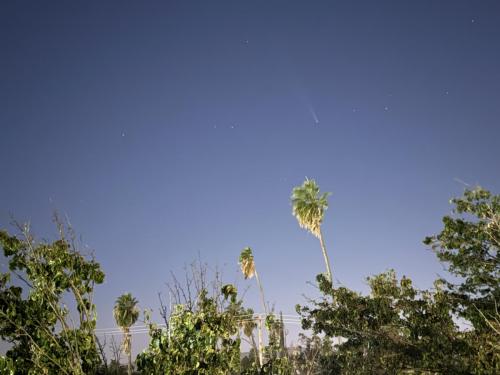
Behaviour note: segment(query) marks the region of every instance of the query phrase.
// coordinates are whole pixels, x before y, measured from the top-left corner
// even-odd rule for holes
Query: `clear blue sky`
[[[294,313],[294,304],[304,302],[302,293],[314,293],[306,283],[325,270],[317,239],[300,229],[291,213],[290,192],[307,177],[315,178],[323,190],[333,192],[323,227],[336,279],[355,290],[366,291],[364,277],[392,268],[412,278],[418,287],[427,288],[442,268],[420,240],[440,230],[442,216],[450,211],[449,199],[463,191],[462,181],[500,192],[500,3],[496,1],[157,1],[3,1],[0,5],[0,158],[3,172],[0,184],[0,227],[9,228],[9,212],[21,221],[30,220],[38,236],[49,237],[56,232],[50,221],[54,207],[66,215],[106,271],[106,282],[95,291],[100,327],[114,327],[111,308],[117,296],[130,290],[144,307],[158,308],[157,292],[164,291],[170,270],[179,272],[200,253],[205,261],[224,267],[228,282],[236,280],[241,289],[250,284],[246,305],[258,308],[257,288],[237,274],[237,258],[242,247],[252,246],[268,299],[286,313]]]

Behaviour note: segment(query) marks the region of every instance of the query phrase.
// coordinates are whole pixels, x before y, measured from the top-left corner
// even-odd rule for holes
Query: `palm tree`
[[[328,207],[328,201],[327,199],[330,193],[325,193],[321,194],[319,188],[314,180],[310,180],[306,178],[302,186],[295,187],[292,192],[291,201],[292,199],[293,214],[298,221],[300,227],[305,229],[319,239],[326,266],[328,279],[332,285],[332,274],[329,260],[321,230],[321,225],[324,217],[324,213]]]
[[[128,356],[128,374],[131,375],[132,373],[131,346],[131,337],[130,328],[137,320],[139,316],[139,309],[137,306],[138,302],[130,293],[126,293],[117,298],[113,311],[114,318],[117,324],[122,330],[124,333],[124,340],[122,346],[123,350]]]
[[[243,274],[245,279],[251,278],[255,275],[260,292],[261,302],[264,310],[267,315],[267,309],[264,296],[264,293],[257,270],[256,271],[254,259],[252,251],[250,247],[246,247],[240,254],[239,263]]]
[[[245,279],[252,278],[254,275],[260,290],[261,303],[262,303],[265,314],[267,315],[267,309],[264,296],[264,292],[256,269],[253,255],[250,247],[246,247],[240,254],[239,263],[243,274]],[[259,328],[258,332],[259,350],[259,358],[260,366],[264,365],[263,364],[263,344],[262,340],[263,332],[263,327],[262,318],[259,314]]]
[[[240,327],[242,328],[244,335],[250,339],[250,343],[254,351],[255,359],[255,363],[259,365],[259,352],[255,340],[253,332],[256,327],[257,329],[257,325],[253,318],[254,311],[250,308],[242,310],[242,319],[240,323]]]

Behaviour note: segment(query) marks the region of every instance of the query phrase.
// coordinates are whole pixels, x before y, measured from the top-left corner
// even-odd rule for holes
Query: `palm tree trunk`
[[[263,329],[261,313],[260,315],[259,313],[258,322],[259,327],[258,331],[258,335],[259,353],[259,364],[261,368],[263,365]]]
[[[128,343],[128,375],[132,375],[132,368],[131,349],[131,335],[128,328],[127,329],[127,334],[126,332]]]
[[[258,275],[257,270],[255,270],[255,274],[256,280],[258,284],[260,291],[261,302],[265,313],[267,314],[267,309],[265,301],[263,288]]]
[[[320,245],[322,250],[326,266],[327,270],[327,276],[329,280],[331,285],[333,286],[333,279],[330,265],[329,258],[327,253],[326,248],[321,230],[320,228],[319,235]]]
[[[262,317],[260,313],[259,316],[259,326],[258,330],[259,352],[259,357],[260,367],[264,366],[263,365],[263,330]],[[267,309],[265,301],[264,293],[263,288],[258,275],[257,270],[255,270],[255,275],[260,291],[261,303],[262,303],[265,314],[267,315]]]

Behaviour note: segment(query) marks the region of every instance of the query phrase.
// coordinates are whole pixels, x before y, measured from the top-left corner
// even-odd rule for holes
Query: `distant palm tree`
[[[124,333],[124,340],[122,346],[123,350],[128,356],[128,374],[131,375],[132,373],[131,346],[131,339],[130,328],[137,320],[139,316],[139,309],[137,306],[138,302],[130,293],[126,293],[117,298],[113,311],[114,318],[117,324],[122,330]]]
[[[250,247],[246,247],[240,254],[239,263],[243,274],[245,279],[251,278],[255,275],[260,292],[261,302],[264,310],[267,315],[267,309],[264,296],[264,292],[262,286],[258,273],[256,269],[253,255],[252,251]]]
[[[260,291],[261,302],[265,313],[267,316],[267,309],[264,296],[264,292],[256,269],[253,255],[250,247],[246,247],[240,254],[239,263],[243,274],[246,279],[251,278],[255,275],[257,283],[259,287]],[[258,333],[259,349],[259,358],[260,366],[264,365],[263,364],[263,325],[262,318],[259,314],[259,321],[258,319],[259,327]]]
[[[247,337],[251,340],[250,342],[253,350],[254,350],[255,359],[255,363],[258,364],[259,362],[259,357],[258,353],[259,353],[255,340],[253,332],[256,327],[257,329],[257,325],[253,318],[254,311],[250,308],[246,309],[243,309],[242,319],[240,324],[244,334]]]
[[[291,197],[293,209],[293,213],[301,227],[307,230],[319,239],[326,266],[328,279],[332,284],[332,274],[329,260],[321,229],[321,225],[324,217],[324,213],[328,207],[328,201],[327,199],[330,193],[326,193],[320,194],[320,190],[315,181],[306,179],[302,185],[294,188]]]

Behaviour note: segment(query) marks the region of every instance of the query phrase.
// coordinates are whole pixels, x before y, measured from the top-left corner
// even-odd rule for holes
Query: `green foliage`
[[[219,309],[216,298],[208,296],[206,290],[202,290],[198,297],[198,302],[196,308],[191,310],[180,304],[176,305],[174,310],[170,317],[168,329],[162,329],[150,323],[150,332],[151,340],[148,348],[138,355],[136,362],[139,370],[145,374],[161,374],[184,375],[192,374],[221,375],[239,371],[240,362],[240,340],[238,336],[239,326],[238,319],[239,305],[236,301],[236,287],[225,285],[222,292],[229,300],[225,307]]]
[[[269,314],[266,318],[265,324],[268,332],[269,340],[268,345],[266,346],[264,351],[266,360],[263,370],[263,374],[278,375],[285,375],[292,374],[292,368],[284,342],[284,325],[282,319],[278,320],[273,314]]]
[[[238,304],[237,303],[237,290],[235,286],[231,284],[226,284],[221,288],[221,292],[225,299],[230,299],[231,303],[234,305]]]
[[[14,375],[15,373],[15,367],[13,362],[12,359],[4,356],[0,356],[0,374],[5,375]]]
[[[332,284],[330,266],[321,231],[321,224],[328,205],[328,193],[321,193],[314,180],[306,180],[303,185],[294,189],[292,196],[293,212],[300,225],[319,238],[328,273],[318,275],[317,280],[322,296],[307,306],[296,306],[304,329],[312,330],[312,337],[301,336],[301,345],[290,351],[284,346],[284,322],[268,312],[251,248],[244,248],[238,260],[245,278],[256,277],[266,317],[265,322],[269,345],[255,344],[254,331],[258,326],[253,310],[243,308],[235,286],[222,283],[218,277],[212,286],[214,295],[209,296],[203,268],[188,277],[185,291],[175,278],[171,291],[175,301],[174,311],[168,317],[162,304],[166,329],[157,326],[147,317],[151,339],[149,347],[136,357],[137,368],[144,374],[201,375],[240,374],[244,375],[339,374],[468,374],[487,375],[500,373],[500,316],[498,308],[500,301],[500,197],[480,188],[466,191],[463,196],[452,200],[453,214],[443,218],[444,227],[440,233],[425,239],[454,277],[452,281],[439,278],[431,290],[418,290],[407,277],[397,278],[393,270],[367,278],[371,293],[364,295]],[[0,337],[12,345],[5,356],[0,356],[0,374],[88,374],[125,373],[118,357],[121,352],[116,345],[117,356],[109,366],[100,360],[95,334],[96,314],[92,299],[94,286],[103,282],[104,276],[98,263],[83,256],[76,250],[74,241],[66,239],[60,226],[60,239],[53,242],[34,242],[27,228],[17,237],[0,230],[0,245],[8,262],[8,271],[0,274]],[[116,321],[125,333],[124,350],[129,356],[128,372],[131,373],[130,328],[138,319],[137,299],[125,293],[117,299],[113,312]],[[248,341],[252,348],[248,356],[240,360],[240,338]]]
[[[2,361],[2,367],[7,363],[15,367],[15,374],[88,374],[94,372],[100,363],[94,332],[96,321],[95,307],[92,302],[94,285],[102,283],[105,277],[98,263],[93,260],[88,260],[75,249],[74,241],[67,241],[60,226],[60,239],[52,243],[44,242],[36,243],[25,226],[21,239],[0,230],[0,244],[8,261],[9,271],[0,274],[0,337],[13,345]],[[11,283],[12,275],[17,278],[22,287]],[[65,304],[70,301],[74,303],[75,310],[72,314],[69,306]]]
[[[472,190],[466,190],[463,196],[450,200],[454,207],[452,216],[445,216],[443,220],[444,228],[439,234],[428,237],[424,240],[425,244],[431,245],[438,257],[461,282],[457,284],[443,280],[453,304],[453,310],[461,317],[471,323],[474,329],[468,333],[468,340],[473,348],[475,372],[479,374],[500,373],[500,316],[498,308],[500,300],[500,197],[478,187]]]
[[[123,365],[115,360],[111,360],[111,361],[107,367],[107,369],[103,369],[99,374],[106,375],[123,375],[128,374],[128,370],[127,366]]]
[[[292,374],[293,367],[284,344],[284,325],[282,319],[276,319],[275,314],[268,314],[265,319],[265,325],[268,332],[269,341],[267,346],[263,347],[264,361],[262,366],[259,365],[258,354],[258,350],[253,338],[253,329],[257,327],[254,319],[245,319],[243,326],[245,335],[252,338],[252,348],[248,356],[242,359],[241,374],[246,375],[256,375],[260,374],[279,375],[287,375]],[[252,309],[248,309],[247,312],[253,313]]]
[[[469,348],[453,320],[450,310],[450,297],[438,287],[433,293],[427,291],[421,292],[414,288],[410,280],[404,277],[398,281],[393,270],[367,279],[372,293],[368,296],[364,296],[345,288],[331,288],[323,275],[319,275],[320,286],[325,295],[320,301],[315,301],[312,307],[299,307],[297,311],[303,315],[303,329],[312,329],[314,333],[323,333],[330,337],[342,337],[345,341],[339,345],[335,355],[341,373],[378,374],[392,373],[396,374],[405,371],[426,371],[434,373],[451,373],[455,374],[468,373],[468,365],[462,356]]]
[[[493,312],[495,300],[500,302],[500,196],[495,196],[480,188],[474,190],[466,191],[463,197],[451,200],[455,207],[453,211],[457,217],[447,216],[443,218],[444,229],[437,235],[425,238],[424,243],[431,245],[440,260],[446,264],[451,273],[463,279],[459,285],[447,284],[457,297],[461,297],[460,303],[466,303],[469,313],[467,317],[474,321],[478,329],[481,319],[477,317],[478,311],[470,306],[475,305],[483,311]]]
[[[310,338],[300,333],[300,345],[290,353],[290,359],[292,363],[292,367],[296,374],[305,374],[328,375],[340,374],[340,369],[336,359],[336,355],[332,340],[327,337],[322,338],[317,335],[312,335]]]
[[[343,287],[334,288],[324,275],[318,275],[318,283],[324,296],[307,307],[296,306],[303,319],[302,324],[304,329],[312,329],[314,333],[323,333],[328,337],[343,338],[332,356],[337,369],[331,373],[355,374],[500,374],[500,316],[498,312],[500,273],[499,263],[500,225],[500,197],[479,188],[464,193],[463,197],[452,200],[456,217],[445,216],[443,220],[444,229],[437,235],[426,238],[424,242],[432,246],[438,257],[461,282],[455,284],[442,280],[437,280],[432,291],[421,291],[414,288],[410,279],[404,277],[398,281],[393,270],[367,279],[372,292],[367,297]],[[466,330],[460,329],[455,322],[458,317],[472,323],[472,329]]]

